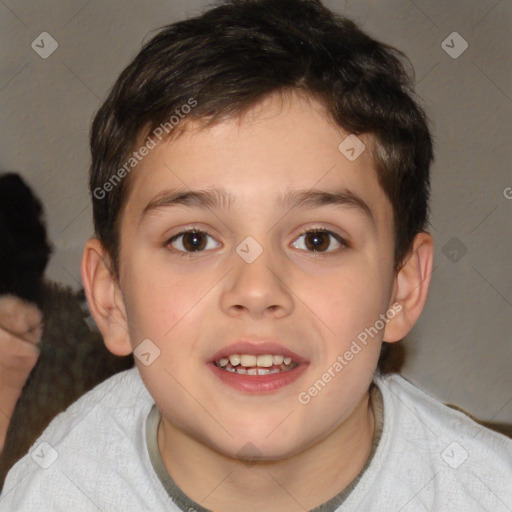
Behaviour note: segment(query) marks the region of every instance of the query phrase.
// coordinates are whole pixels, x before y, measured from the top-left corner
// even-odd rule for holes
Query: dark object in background
[[[81,306],[81,292],[74,292],[71,288],[45,281],[43,275],[51,254],[51,247],[46,234],[41,203],[18,174],[8,173],[0,176],[0,294],[11,294],[36,304],[43,313],[44,329],[39,347],[41,351],[38,361],[27,379],[10,421],[3,451],[0,455],[0,491],[8,471],[28,450],[55,416],[63,411],[83,394],[112,375],[133,366],[133,356],[121,358],[113,355],[105,347],[100,333],[88,327],[88,320]]]
[[[52,250],[48,240],[43,219],[43,209],[40,201],[32,192],[19,175],[12,173],[0,174],[0,294],[12,294],[40,306],[42,289],[42,278]]]

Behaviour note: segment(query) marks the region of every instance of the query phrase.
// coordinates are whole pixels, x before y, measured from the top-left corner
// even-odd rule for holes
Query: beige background
[[[512,347],[511,338],[512,290],[511,253],[512,239],[512,200],[505,197],[507,189],[512,197],[512,143],[512,0],[329,0],[326,5],[354,19],[370,34],[403,50],[410,58],[416,71],[417,87],[432,121],[437,159],[433,171],[432,231],[436,241],[436,259],[431,290],[425,313],[409,337],[410,355],[404,374],[443,400],[457,403],[483,418],[512,422]],[[92,232],[91,213],[87,189],[88,131],[92,117],[115,78],[157,27],[193,14],[207,4],[203,1],[63,0],[28,1],[0,0],[0,108],[3,115],[0,142],[0,170],[19,171],[42,197],[47,213],[49,231],[56,250],[47,271],[50,278],[78,287],[80,280],[79,265],[83,243]],[[40,33],[47,32],[58,42],[58,48],[48,59],[42,59],[30,46]],[[440,45],[453,32],[458,32],[470,46],[455,60]]]

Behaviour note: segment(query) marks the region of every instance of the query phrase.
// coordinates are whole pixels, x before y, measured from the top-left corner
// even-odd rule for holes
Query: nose
[[[264,248],[262,253],[252,262],[247,261],[237,253],[233,253],[233,268],[227,277],[221,299],[221,308],[227,314],[234,317],[239,317],[245,315],[253,319],[270,318],[281,318],[290,315],[294,308],[293,294],[287,283],[290,277],[290,268],[286,260],[280,258],[269,249]]]

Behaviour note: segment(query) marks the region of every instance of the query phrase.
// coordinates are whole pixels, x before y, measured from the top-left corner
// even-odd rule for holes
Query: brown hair
[[[322,103],[329,117],[347,133],[369,134],[375,146],[374,156],[379,182],[393,207],[395,244],[395,268],[399,268],[410,248],[415,235],[424,230],[428,221],[429,169],[433,159],[433,146],[425,114],[414,96],[412,81],[402,62],[405,57],[401,52],[366,35],[351,21],[330,11],[318,0],[229,0],[198,16],[166,26],[151,39],[121,74],[93,121],[90,138],[92,157],[90,176],[95,232],[110,258],[113,273],[117,276],[119,267],[119,229],[121,213],[129,192],[130,176],[126,164],[138,138],[152,132],[183,111],[183,106],[196,102],[186,118],[203,120],[207,126],[241,114],[272,93],[296,91],[310,95]],[[168,133],[173,136],[186,124],[186,120]]]

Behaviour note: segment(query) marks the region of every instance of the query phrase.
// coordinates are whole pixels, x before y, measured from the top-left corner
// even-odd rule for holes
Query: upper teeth
[[[227,357],[222,358],[217,362],[221,367],[226,366],[229,362],[234,367],[240,365],[246,367],[263,367],[267,368],[275,365],[279,365],[283,363],[286,365],[290,365],[293,359],[279,355],[266,354],[255,356],[257,355],[241,354],[243,355],[234,354]]]

